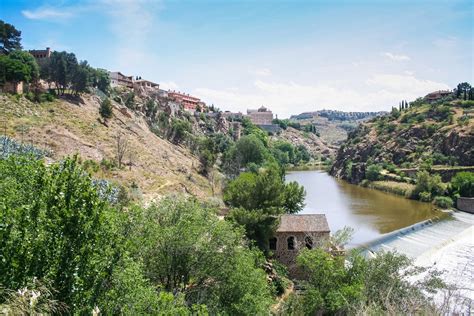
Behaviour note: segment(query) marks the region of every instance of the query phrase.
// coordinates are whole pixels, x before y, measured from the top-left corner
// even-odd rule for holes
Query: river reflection
[[[407,199],[387,193],[350,184],[344,181],[338,180],[321,171],[298,171],[287,173],[286,181],[295,181],[304,186],[307,192],[303,214],[325,213],[332,233],[346,226],[356,229],[350,245],[354,246],[374,239],[382,235],[427,219],[432,218],[441,213],[430,204]]]

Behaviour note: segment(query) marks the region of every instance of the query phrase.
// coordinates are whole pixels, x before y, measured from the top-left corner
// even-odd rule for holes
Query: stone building
[[[273,117],[273,112],[269,110],[263,106],[257,110],[253,110],[251,109],[247,110],[247,114],[252,123],[256,125],[272,125]]]
[[[296,258],[300,250],[306,248],[310,249],[322,245],[324,241],[329,238],[330,231],[325,214],[303,214],[301,215],[281,215],[280,224],[276,232],[274,237],[269,240],[269,248],[273,253],[275,259],[286,266],[291,277],[301,278],[302,276],[296,265]]]
[[[48,47],[44,50],[29,50],[29,52],[35,59],[40,60],[47,58],[50,58],[51,56],[52,51],[51,51],[50,47]]]

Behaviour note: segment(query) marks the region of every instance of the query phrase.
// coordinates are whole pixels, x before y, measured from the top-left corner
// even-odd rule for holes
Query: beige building
[[[247,115],[251,121],[253,123],[257,125],[271,125],[273,120],[273,113],[269,110],[263,106],[256,110],[252,110],[252,109],[247,110]]]
[[[133,76],[126,76],[120,72],[109,72],[109,75],[111,87],[118,87],[120,86],[129,88],[133,88]]]
[[[274,253],[274,258],[287,267],[291,277],[301,277],[301,273],[296,265],[296,258],[301,249],[307,248],[310,249],[320,246],[329,238],[330,231],[325,214],[304,214],[300,215],[281,215],[280,224],[276,232],[274,237],[269,240],[269,249]]]
[[[139,79],[134,81],[133,80],[133,84],[134,88],[141,88],[139,87],[148,88],[159,89],[159,84],[147,80]]]

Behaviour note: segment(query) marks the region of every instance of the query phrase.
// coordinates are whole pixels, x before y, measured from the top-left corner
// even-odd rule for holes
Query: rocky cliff
[[[395,110],[390,114],[375,118],[362,124],[354,131],[349,134],[348,138],[338,151],[331,173],[334,176],[348,180],[353,183],[358,183],[366,177],[366,170],[369,165],[377,164],[383,168],[389,167],[416,168],[424,165],[467,166],[474,165],[474,127],[473,101],[454,101],[449,103],[439,104],[432,104],[414,103],[412,107],[401,111]]]

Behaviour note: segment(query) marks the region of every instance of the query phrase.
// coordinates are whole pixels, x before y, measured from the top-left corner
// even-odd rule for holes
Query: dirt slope
[[[198,174],[197,169],[199,162],[187,149],[173,144],[158,137],[149,130],[143,116],[131,113],[124,115],[118,109],[117,104],[114,104],[114,117],[108,123],[108,127],[100,123],[98,111],[99,107],[99,99],[95,96],[87,95],[77,100],[57,100],[53,102],[34,104],[23,98],[19,99],[10,96],[0,95],[0,123],[1,133],[52,151],[52,160],[58,160],[65,156],[77,154],[84,160],[90,159],[99,163],[103,159],[114,160],[116,156],[116,134],[123,134],[129,141],[130,154],[125,155],[125,164],[131,162],[131,170],[128,165],[120,170],[116,169],[111,171],[101,170],[95,176],[108,179],[131,188],[133,182],[137,184],[144,201],[149,201],[168,193],[185,192],[201,197],[210,196],[210,187],[207,179]]]

